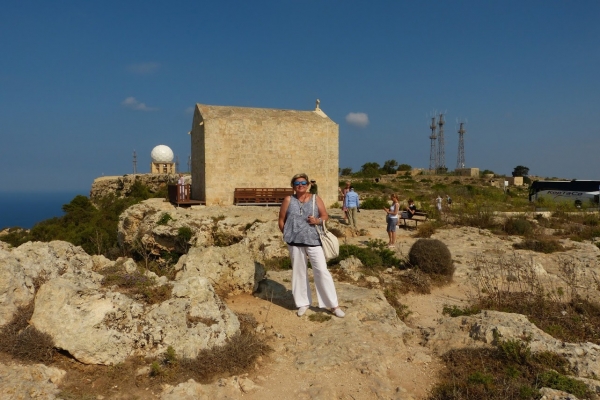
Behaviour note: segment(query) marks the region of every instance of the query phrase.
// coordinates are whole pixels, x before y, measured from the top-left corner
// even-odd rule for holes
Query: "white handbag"
[[[326,260],[330,260],[339,256],[339,243],[338,239],[334,234],[327,230],[325,221],[323,221],[321,225],[316,225],[315,226],[320,238],[323,250]],[[312,203],[313,213],[312,213],[314,217],[315,199],[316,195],[313,195]],[[321,226],[320,230],[319,226]]]

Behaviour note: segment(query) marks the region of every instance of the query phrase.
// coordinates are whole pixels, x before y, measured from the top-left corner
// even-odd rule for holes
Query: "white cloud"
[[[135,110],[142,111],[157,111],[158,109],[159,108],[149,107],[144,103],[140,102],[133,97],[127,97],[121,104],[125,107]]]
[[[369,119],[367,114],[365,113],[357,112],[359,113],[354,113],[350,112],[346,117],[346,122],[352,125],[359,127],[366,127],[369,123]]]
[[[149,75],[153,74],[159,70],[160,64],[156,62],[143,62],[145,63],[131,64],[127,66],[127,70],[132,73],[139,75]]]
[[[195,107],[193,106],[191,106],[187,108],[183,111],[187,114],[193,114],[195,110]]]

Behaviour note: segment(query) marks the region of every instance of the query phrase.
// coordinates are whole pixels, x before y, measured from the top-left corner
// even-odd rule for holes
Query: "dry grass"
[[[240,333],[229,340],[225,345],[201,351],[195,359],[181,358],[170,346],[163,354],[156,358],[146,359],[139,357],[131,357],[123,363],[113,366],[86,365],[74,363],[65,357],[59,356],[57,366],[68,371],[61,387],[60,398],[71,399],[95,399],[101,396],[108,398],[148,398],[148,388],[155,392],[161,391],[165,382],[174,385],[192,379],[204,384],[213,382],[219,378],[247,373],[253,370],[261,358],[269,354],[272,350],[268,345],[265,337],[256,333],[257,322],[251,314],[239,314]],[[137,372],[144,368],[149,372],[141,374]]]
[[[573,258],[563,257],[559,259],[561,273],[560,274],[564,286],[555,287],[552,283],[544,281],[530,261],[515,254],[491,260],[479,257],[474,260],[476,268],[474,308],[485,309],[524,314],[542,330],[559,339],[571,342],[592,342],[600,345],[600,306],[582,297],[578,291],[581,284],[578,280],[578,271],[586,267]]]
[[[0,329],[0,351],[9,355],[20,361],[40,363],[50,363],[55,353],[53,340],[51,336],[38,330],[34,327],[28,324],[33,314],[34,306],[33,301],[27,305],[19,307],[13,316],[12,320]]]
[[[208,383],[225,376],[238,375],[253,369],[258,358],[268,354],[273,350],[267,344],[265,338],[254,332],[258,322],[249,314],[241,314],[239,318],[240,322],[240,333],[227,341],[223,346],[219,346],[209,349],[201,350],[195,358],[179,358],[171,347],[162,357],[152,360],[150,373],[151,377],[162,382],[175,383],[192,379],[202,383]]]
[[[137,300],[142,301],[148,304],[157,304],[167,300],[171,297],[172,285],[168,284],[157,286],[155,279],[147,275],[140,271],[126,272],[122,264],[115,264],[115,265],[99,271],[104,277],[102,284],[104,287],[113,286],[120,292],[129,296]]]
[[[568,392],[575,395],[579,398],[589,398],[591,393],[585,384],[565,375],[569,372],[568,362],[561,356],[550,352],[531,353],[527,344],[519,341],[505,341],[495,348],[453,350],[443,355],[442,359],[446,366],[441,372],[438,383],[428,398],[432,400],[443,400],[458,399],[465,400],[496,399],[500,400],[511,399],[538,399],[540,387],[548,387]]]

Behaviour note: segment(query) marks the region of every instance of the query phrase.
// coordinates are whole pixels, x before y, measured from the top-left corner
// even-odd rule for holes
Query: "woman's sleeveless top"
[[[283,238],[285,243],[292,245],[321,246],[321,242],[316,227],[307,222],[308,216],[313,215],[313,204],[312,195],[310,200],[305,203],[301,203],[295,196],[291,196],[290,203],[287,210],[283,234]],[[314,216],[319,219],[319,209],[315,200],[314,211]]]
[[[394,212],[396,209],[396,205],[397,207],[398,203],[394,203],[390,208],[390,212]],[[392,215],[394,214],[388,214],[390,218],[398,218],[398,214]]]

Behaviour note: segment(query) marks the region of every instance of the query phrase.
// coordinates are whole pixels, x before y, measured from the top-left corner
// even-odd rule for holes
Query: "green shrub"
[[[364,192],[379,191],[383,191],[386,187],[385,185],[378,183],[375,182],[371,180],[361,180],[363,181],[359,181],[353,182],[351,186],[354,187],[355,192]]]
[[[159,219],[156,223],[158,225],[166,225],[168,222],[173,220],[169,213],[163,213]]]
[[[443,307],[442,314],[452,317],[467,316],[476,314],[480,312],[481,310],[478,306],[471,306],[459,307],[455,305],[450,306],[445,304]]]
[[[364,199],[366,200],[361,201],[360,208],[363,209],[381,209],[389,207],[389,205],[388,200],[386,196],[380,196],[382,197],[374,196],[376,197],[371,197]]]
[[[87,197],[80,195],[74,197],[70,203],[63,205],[62,209],[66,213],[61,217],[56,217],[36,223],[30,231],[8,237],[0,237],[0,240],[10,240],[12,245],[19,245],[28,241],[40,241],[47,242],[55,240],[63,240],[82,247],[89,254],[102,254],[113,257],[121,255],[122,251],[114,251],[119,248],[117,234],[118,220],[123,211],[132,205],[155,196],[164,197],[160,192],[153,193],[139,181],[132,184],[132,189],[123,199],[111,194],[95,200],[95,205]]]
[[[409,252],[408,256],[410,264],[428,274],[439,275],[446,277],[451,278],[454,273],[455,269],[453,265],[451,254],[447,246],[439,240],[435,239],[418,239],[412,246]]]
[[[510,217],[506,219],[506,220],[503,226],[503,231],[510,235],[519,235],[526,236],[531,235],[533,231],[533,227],[531,223],[525,218],[521,217]]]
[[[332,265],[337,264],[343,260],[349,258],[353,256],[359,259],[362,263],[364,267],[368,268],[372,268],[380,266],[384,263],[378,253],[374,250],[369,248],[360,247],[355,245],[340,245],[340,252],[338,257],[327,262]]]
[[[555,371],[549,370],[540,374],[539,378],[541,386],[563,391],[574,395],[580,398],[587,398],[589,395],[589,389],[585,383],[570,377],[562,375]]]

